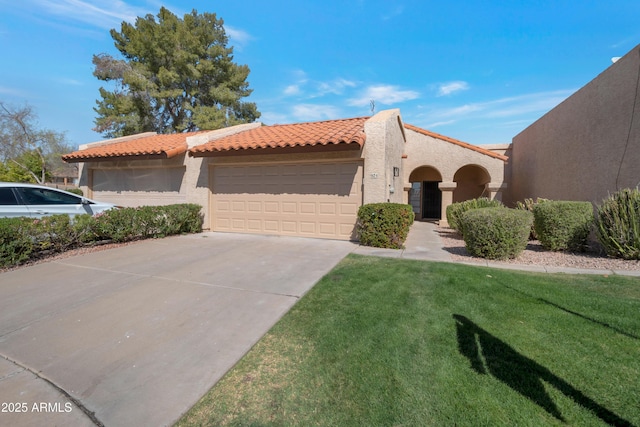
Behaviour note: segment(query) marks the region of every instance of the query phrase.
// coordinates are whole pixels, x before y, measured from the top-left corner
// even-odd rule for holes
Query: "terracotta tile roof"
[[[263,148],[274,148],[283,147],[349,144],[357,144],[362,147],[366,138],[364,131],[364,124],[368,119],[368,117],[293,124],[264,126],[225,137],[191,148],[188,153],[193,156],[204,156],[211,153]]]
[[[464,142],[433,132],[420,128],[416,126],[404,123],[405,128],[422,134],[428,136],[442,140],[480,153],[486,155],[505,161],[507,161],[508,157],[480,147]]]
[[[121,157],[134,157],[146,158],[150,157],[163,158],[170,158],[186,152],[187,150],[186,138],[202,132],[197,132],[170,134],[158,134],[120,141],[100,143],[82,150],[76,151],[62,156],[62,159],[67,162],[97,161],[102,160],[108,160]]]

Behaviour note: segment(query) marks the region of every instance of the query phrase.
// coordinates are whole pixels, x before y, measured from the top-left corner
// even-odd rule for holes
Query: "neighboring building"
[[[435,219],[445,223],[444,213],[451,202],[479,196],[499,197],[506,186],[504,175],[506,156],[402,123],[399,110],[387,110],[370,117],[284,125],[263,126],[257,122],[218,130],[166,135],[147,133],[85,145],[78,151],[63,156],[64,161],[80,163],[80,186],[88,197],[125,206],[153,205],[190,202],[204,206],[204,227],[211,230],[346,239],[354,239],[358,208],[363,204],[377,202],[412,203],[418,219]]]
[[[510,159],[511,174],[507,198],[510,203],[527,198],[541,197],[558,200],[583,200],[598,204],[610,194],[624,188],[636,188],[640,183],[640,46],[637,46],[594,79],[515,137],[513,141]]]

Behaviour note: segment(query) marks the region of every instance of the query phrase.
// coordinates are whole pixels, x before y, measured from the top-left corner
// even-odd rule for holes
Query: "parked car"
[[[0,182],[0,217],[19,217],[23,216],[37,218],[58,214],[66,214],[73,216],[80,214],[87,214],[94,215],[116,207],[114,204],[99,202],[68,192],[40,185]]]

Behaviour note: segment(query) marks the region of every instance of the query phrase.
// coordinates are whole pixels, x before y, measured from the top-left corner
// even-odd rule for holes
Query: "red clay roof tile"
[[[75,162],[105,160],[121,157],[153,157],[170,158],[186,152],[187,150],[186,138],[201,132],[191,132],[189,133],[165,134],[159,134],[148,136],[117,142],[101,144],[81,150],[70,153],[62,156],[63,160],[67,162]]]
[[[405,129],[409,129],[427,136],[443,140],[468,149],[505,161],[507,161],[508,157],[483,148],[461,141],[433,132],[420,128],[416,126],[404,123]]]
[[[369,117],[292,124],[263,126],[225,137],[191,148],[188,153],[193,156],[204,156],[211,153],[238,150],[285,147],[342,144],[357,144],[362,147],[366,138],[364,131],[364,124]]]

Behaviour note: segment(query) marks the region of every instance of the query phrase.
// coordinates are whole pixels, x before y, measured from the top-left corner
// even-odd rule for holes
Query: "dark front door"
[[[425,181],[422,183],[423,195],[422,200],[423,202],[422,211],[424,219],[441,219],[441,206],[442,196],[441,191],[438,186],[439,182],[435,181]]]

